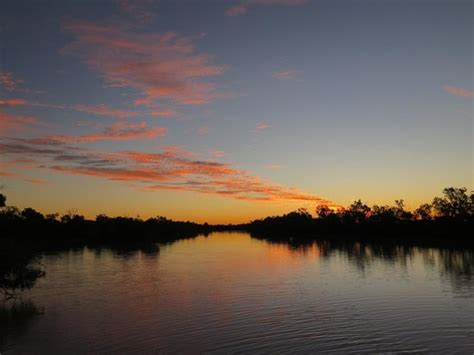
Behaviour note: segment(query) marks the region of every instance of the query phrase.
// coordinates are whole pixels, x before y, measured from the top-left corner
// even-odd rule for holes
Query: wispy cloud
[[[57,109],[68,109],[91,114],[97,115],[114,117],[119,118],[125,118],[138,116],[139,112],[133,111],[114,108],[103,104],[96,105],[92,105],[80,104],[70,106],[62,104],[53,104],[41,102],[35,102],[23,99],[14,98],[12,99],[0,99],[0,108],[7,108],[19,106],[29,106],[50,108]],[[170,114],[174,112],[169,111]]]
[[[18,175],[15,173],[4,171],[0,171],[0,176],[5,177],[14,177]]]
[[[228,16],[237,16],[246,14],[250,8],[257,6],[268,6],[272,5],[291,6],[298,6],[307,3],[307,0],[242,0],[225,11]]]
[[[16,130],[23,129],[30,125],[37,123],[37,119],[33,116],[19,115],[11,114],[0,111],[0,128],[3,132],[3,130],[10,130],[14,129]]]
[[[88,113],[96,115],[109,116],[120,118],[134,117],[138,114],[137,112],[112,108],[103,104],[97,105],[92,105],[78,104],[80,105],[75,105],[71,107],[73,109],[77,111],[82,112]]]
[[[258,130],[262,130],[267,129],[271,127],[267,122],[260,122],[256,124],[256,129]]]
[[[229,8],[226,10],[226,14],[229,16],[237,16],[245,14],[248,10],[248,6],[243,4],[239,4]]]
[[[35,185],[47,185],[48,183],[48,181],[43,179],[31,178],[29,179],[25,179],[25,181]]]
[[[444,87],[445,91],[446,91],[451,94],[462,97],[474,97],[474,91],[472,91],[465,89],[449,85],[445,85]]]
[[[103,140],[110,140],[121,141],[145,139],[153,139],[159,136],[165,136],[167,133],[167,129],[163,127],[149,127],[146,122],[136,123],[138,124],[127,123],[123,121],[119,121],[105,128],[102,133],[97,133],[77,136],[71,135],[65,135],[49,136],[45,138],[45,142],[49,141],[53,142],[72,143],[81,143],[98,141]]]
[[[177,112],[175,110],[167,109],[162,109],[164,110],[159,110],[151,111],[151,116],[158,117],[170,117],[177,116]]]
[[[147,106],[151,107],[155,105],[154,101],[156,101],[151,97],[142,97],[134,100],[134,105],[137,106]]]
[[[141,189],[160,190],[191,191],[247,201],[305,201],[324,204],[332,204],[331,201],[313,194],[303,192],[297,189],[276,184],[252,175],[245,171],[224,163],[194,159],[189,154],[178,147],[167,149],[161,152],[151,153],[136,151],[102,152],[70,145],[66,143],[43,140],[13,139],[7,140],[0,140],[0,149],[7,157],[26,156],[37,161],[37,166],[54,171],[74,175],[81,175],[101,178],[111,180],[132,182]]]
[[[278,170],[286,168],[286,166],[281,164],[271,164],[266,166],[268,167],[266,168],[273,170]]]
[[[119,0],[119,10],[124,14],[132,18],[136,24],[140,25],[144,25],[150,23],[156,18],[156,14],[153,10],[153,5],[158,1],[152,0]]]
[[[213,152],[213,156],[218,158],[223,157],[226,155],[224,151],[220,150],[217,150]]]
[[[27,100],[21,99],[0,99],[0,108],[5,108],[19,106],[25,105],[28,103]]]
[[[16,91],[21,90],[21,85],[24,81],[20,79],[16,79],[11,72],[5,72],[0,71],[0,85],[5,89],[8,91]]]
[[[14,178],[22,180],[32,184],[39,185],[43,185],[48,184],[48,181],[47,181],[43,179],[33,178],[29,178],[29,177],[22,174],[4,171],[0,171],[0,177],[3,177]]]
[[[283,80],[289,80],[294,78],[298,71],[291,69],[288,70],[278,71],[273,72],[271,75],[274,79]]]
[[[69,22],[64,25],[65,30],[74,36],[75,40],[63,49],[62,53],[76,56],[80,58],[90,67],[100,73],[111,86],[133,88],[138,90],[144,95],[135,104],[153,103],[158,99],[168,99],[180,104],[197,105],[208,103],[222,95],[213,83],[202,80],[221,74],[225,69],[221,66],[213,65],[209,56],[196,53],[192,39],[173,32],[159,33],[138,33],[125,26],[112,25],[108,26],[85,22]]]
[[[73,108],[63,104],[52,104],[52,103],[36,102],[28,101],[24,104],[27,105],[37,107],[49,108],[50,109],[71,109]]]

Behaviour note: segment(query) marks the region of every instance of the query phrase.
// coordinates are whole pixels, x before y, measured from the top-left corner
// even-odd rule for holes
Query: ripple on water
[[[324,244],[324,253],[319,251],[318,243],[305,249],[253,239],[244,233],[216,233],[208,237],[176,242],[161,248],[159,254],[146,256],[138,252],[117,254],[106,250],[99,252],[87,249],[44,257],[43,262],[47,275],[29,294],[33,301],[44,308],[44,315],[25,325],[23,331],[10,339],[6,348],[15,352],[103,352],[107,353],[124,352],[184,352],[245,353],[249,352],[282,353],[333,352],[337,353],[424,352],[474,352],[474,282],[471,252],[420,248],[400,248],[390,253],[386,248],[365,246],[364,254],[359,254],[360,246]]]

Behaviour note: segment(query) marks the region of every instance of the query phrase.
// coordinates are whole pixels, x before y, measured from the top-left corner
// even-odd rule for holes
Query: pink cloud
[[[67,174],[88,176],[111,180],[133,182],[139,189],[159,190],[188,191],[247,201],[303,201],[318,204],[335,205],[330,201],[322,197],[293,188],[277,184],[252,175],[245,171],[224,163],[195,159],[191,153],[179,147],[168,147],[160,152],[123,151],[117,152],[102,152],[51,141],[17,139],[8,141],[0,141],[0,150],[4,153],[5,157],[26,156],[37,161],[37,165],[50,170]]]
[[[81,104],[73,106],[72,105],[72,109],[82,112],[89,113],[97,115],[110,116],[114,117],[121,118],[133,117],[137,115],[137,112],[117,109],[112,108],[107,106],[103,104],[99,105],[90,105]]]
[[[295,70],[290,69],[288,70],[280,71],[276,71],[272,73],[272,77],[279,80],[288,80],[293,79],[295,75],[298,72]]]
[[[218,150],[217,150],[213,152],[213,156],[220,158],[220,157],[224,157],[226,155],[224,151]]]
[[[57,166],[53,166],[52,169],[57,171],[74,175],[82,175],[106,178],[107,180],[149,181],[161,181],[167,179],[166,175],[161,174],[151,169],[134,169],[120,168],[98,167],[77,167]]]
[[[148,106],[152,106],[154,105],[154,101],[153,98],[149,97],[142,97],[144,98],[139,98],[134,100],[134,105],[137,106],[142,106],[140,105]]]
[[[19,176],[15,173],[3,171],[0,171],[0,176],[5,177],[12,177]]]
[[[136,105],[153,103],[158,99],[167,99],[180,104],[197,105],[208,103],[224,94],[217,91],[215,84],[203,81],[203,79],[219,75],[224,71],[224,67],[211,64],[211,57],[195,53],[194,45],[191,39],[172,32],[160,33],[137,33],[124,26],[108,26],[85,22],[72,22],[65,24],[64,28],[75,37],[74,41],[63,49],[62,53],[76,56],[80,58],[91,68],[101,74],[106,81],[112,86],[134,88],[142,93],[143,97],[134,101]]]
[[[173,110],[169,109],[163,109],[165,110],[160,110],[152,111],[150,114],[155,117],[172,117],[177,115],[177,112]]]
[[[444,89],[451,94],[462,97],[474,97],[474,91],[470,91],[465,89],[453,86],[447,85],[446,86],[445,84]]]
[[[258,122],[256,126],[257,130],[262,130],[267,129],[271,127],[268,123],[264,122]]]
[[[120,0],[118,4],[121,12],[126,15],[131,17],[137,24],[142,25],[148,24],[154,20],[156,16],[152,8],[152,6],[157,2],[154,0]]]
[[[169,159],[182,158],[193,160],[198,156],[198,154],[187,149],[182,146],[178,145],[170,145],[162,147],[162,154],[165,158]]]
[[[28,102],[26,100],[22,99],[0,99],[0,108],[12,107],[26,105]]]
[[[1,72],[0,70],[0,85],[4,87],[6,90],[11,91],[17,91],[20,87],[20,86],[23,82],[23,80],[17,79],[14,78],[12,73],[10,72]]]
[[[248,10],[246,5],[244,5],[240,4],[242,5],[237,5],[229,8],[226,10],[226,14],[229,16],[237,16],[245,14],[247,11]]]
[[[12,107],[25,105],[29,106],[50,108],[59,109],[71,109],[76,111],[88,113],[96,115],[108,116],[120,118],[124,118],[137,116],[139,112],[132,111],[113,108],[103,104],[96,105],[92,105],[80,104],[71,106],[45,103],[28,101],[24,99],[19,99],[0,99],[0,108]]]
[[[53,142],[72,143],[79,143],[92,142],[102,140],[112,140],[121,141],[145,139],[153,139],[159,136],[165,136],[167,133],[167,129],[163,127],[148,127],[146,122],[142,122],[137,124],[132,124],[121,121],[119,121],[106,128],[103,132],[85,135],[76,136],[70,135],[47,136],[45,139]]]
[[[19,129],[23,129],[30,125],[37,123],[36,117],[21,115],[16,115],[3,112],[0,111],[0,129],[3,130]]]
[[[226,10],[226,14],[229,16],[237,16],[242,15],[247,13],[249,9],[255,6],[269,6],[273,5],[290,6],[297,6],[305,4],[308,0],[242,0],[236,5],[231,7]]]

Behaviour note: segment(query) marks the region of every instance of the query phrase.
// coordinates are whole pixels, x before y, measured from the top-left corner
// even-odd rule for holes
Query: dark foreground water
[[[0,324],[0,353],[56,353],[115,352],[119,353],[178,352],[193,353],[205,351],[223,352],[401,352],[474,353],[474,252],[465,250],[388,246],[347,242],[318,242],[304,246],[272,243],[252,238],[247,233],[216,233],[178,242],[153,250],[120,251],[84,249],[41,257],[47,275],[23,299],[31,301],[16,306],[15,310],[0,309],[5,324]]]

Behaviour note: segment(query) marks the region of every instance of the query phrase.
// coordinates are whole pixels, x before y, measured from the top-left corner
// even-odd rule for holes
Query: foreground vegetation
[[[218,230],[246,230],[256,237],[277,241],[302,242],[319,238],[327,239],[392,240],[409,243],[418,242],[453,242],[459,245],[474,245],[473,229],[474,225],[474,193],[468,194],[466,188],[450,188],[443,189],[443,196],[434,198],[431,204],[424,204],[413,211],[407,211],[402,200],[395,201],[395,206],[368,206],[359,199],[347,208],[335,210],[324,206],[317,206],[315,218],[307,210],[303,209],[281,216],[270,217],[239,225],[212,225],[173,221],[163,217],[157,217],[144,220],[138,218],[98,216],[93,220],[89,220],[76,213],[67,213],[61,217],[57,214],[44,215],[32,208],[19,209],[6,204],[6,197],[0,193],[0,294],[5,299],[15,298],[18,291],[31,288],[37,280],[45,275],[38,262],[37,257],[41,252],[82,246],[135,249],[157,248],[157,243],[166,243],[177,239],[188,238]]]

